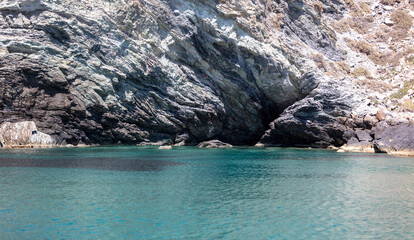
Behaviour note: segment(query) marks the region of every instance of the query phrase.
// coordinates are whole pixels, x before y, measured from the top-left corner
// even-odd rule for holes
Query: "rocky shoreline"
[[[4,129],[0,141],[3,147],[34,147],[112,145],[145,145],[194,146],[207,141],[220,140],[204,146],[216,147],[232,145],[328,148],[332,146],[344,151],[362,151],[412,154],[411,125],[414,118],[414,63],[413,28],[414,4],[410,1],[305,1],[299,0],[263,1],[244,0],[236,1],[155,0],[141,1],[70,0],[66,1],[34,0],[8,0],[0,3],[0,123]]]
[[[382,116],[381,113],[377,114],[382,121],[373,120],[373,118],[366,118],[365,125],[369,119],[372,127],[370,130],[357,129],[346,132],[346,138],[349,138],[348,142],[339,148],[334,146],[323,147],[317,146],[319,148],[324,148],[333,150],[337,149],[338,152],[351,152],[374,153],[386,153],[391,155],[408,156],[414,156],[414,123],[399,123],[393,126],[389,125]],[[59,144],[49,135],[38,131],[36,124],[32,121],[27,121],[23,122],[11,123],[7,122],[0,125],[0,148],[34,148],[75,147],[91,147],[100,145],[92,145],[80,144],[76,145],[66,144]],[[197,146],[201,148],[232,148],[233,145],[217,140],[212,140],[194,144],[175,144],[174,146]],[[157,146],[161,145],[158,149],[167,150],[172,149],[172,145],[163,143],[150,143],[146,142],[137,145],[150,145]],[[282,145],[266,145],[260,142],[255,145],[257,147],[268,147],[275,146],[282,147]],[[288,145],[283,145],[286,147],[293,147]],[[305,148],[310,146],[301,146]]]

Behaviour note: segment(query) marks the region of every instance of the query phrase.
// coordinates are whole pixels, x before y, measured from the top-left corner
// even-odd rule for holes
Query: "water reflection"
[[[10,156],[0,151],[0,166],[33,166],[38,168],[0,168],[0,239],[206,239],[411,239],[414,233],[414,203],[413,199],[414,179],[414,159],[394,158],[386,155],[342,154],[326,151],[315,151],[264,149],[201,150],[197,148],[185,148],[169,151],[160,151],[156,149],[128,148],[95,148],[97,149],[45,150]],[[94,171],[72,168],[90,168],[122,171]],[[181,163],[175,167],[164,167]],[[60,167],[53,169],[46,167]]]
[[[148,160],[133,158],[72,158],[41,159],[35,158],[4,158],[0,158],[0,167],[32,167],[55,168],[75,168],[96,169],[101,170],[124,171],[161,171],[164,167],[169,166],[179,165],[179,163],[165,160]]]

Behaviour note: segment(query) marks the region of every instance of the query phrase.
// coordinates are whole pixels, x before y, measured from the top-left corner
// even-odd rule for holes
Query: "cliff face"
[[[346,131],[352,130],[357,125],[347,122],[355,112],[363,117],[373,112],[367,101],[366,88],[355,82],[351,72],[338,75],[327,74],[332,66],[342,66],[358,57],[349,58],[349,49],[344,45],[345,39],[329,24],[346,18],[352,8],[341,1],[317,1],[287,0],[281,1],[225,0],[219,1],[185,0],[118,1],[102,0],[95,1],[9,0],[0,2],[0,122],[34,121],[41,131],[52,136],[58,144],[96,143],[101,144],[128,143],[193,144],[214,138],[233,144],[254,144],[260,140],[264,145],[341,145],[347,141]]]

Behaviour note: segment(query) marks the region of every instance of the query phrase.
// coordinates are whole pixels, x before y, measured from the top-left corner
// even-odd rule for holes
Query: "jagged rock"
[[[7,0],[0,4],[0,47],[5,54],[0,54],[0,97],[0,118],[10,121],[21,121],[29,119],[38,122],[38,128],[61,143],[77,145],[81,142],[88,144],[137,144],[143,142],[173,142],[177,134],[188,134],[197,142],[217,138],[235,144],[253,144],[258,141],[271,121],[292,104],[308,95],[324,78],[318,71],[314,62],[306,56],[315,50],[334,60],[344,60],[344,52],[337,48],[333,31],[321,22],[317,13],[310,10],[308,5],[294,1],[273,2],[272,7],[285,17],[279,20],[284,29],[277,30],[268,24],[277,12],[262,13],[268,9],[264,4],[247,0],[235,5],[229,2],[180,0],[174,1],[153,0],[149,1],[85,1]],[[327,2],[325,11],[339,16],[344,9],[344,4]]]
[[[0,146],[3,147],[13,148],[20,147],[28,147],[26,148],[35,147],[51,147],[55,144],[51,136],[47,134],[38,131],[36,124],[32,121],[26,121],[24,122],[20,122],[14,123],[6,122],[0,125]]]
[[[389,127],[378,136],[374,141],[374,147],[376,152],[393,154],[400,155],[405,155],[414,156],[414,124],[410,123],[405,123]]]
[[[344,134],[351,129],[340,122],[337,117],[344,116],[350,116],[350,105],[352,101],[339,91],[329,90],[321,86],[310,94],[309,97],[297,102],[283,112],[282,115],[270,124],[270,129],[261,137],[260,144],[267,146],[292,146],[305,147],[309,146],[322,147],[328,147],[329,145],[342,146],[349,138],[344,138]],[[339,100],[342,104],[337,104]]]
[[[229,148],[234,147],[231,144],[225,143],[218,140],[210,140],[212,141],[207,141],[199,143],[197,146],[201,148]]]
[[[285,0],[279,1],[255,1],[251,0],[231,1],[159,0],[137,1],[72,0],[64,1],[36,0],[8,0],[0,2],[0,123],[33,120],[40,131],[50,136],[59,144],[77,145],[86,144],[110,144],[193,145],[209,139],[219,139],[232,144],[251,145],[259,141],[265,145],[300,146],[339,146],[351,139],[350,130],[356,128],[369,128],[375,125],[375,121],[358,117],[370,114],[365,89],[347,75],[347,63],[352,67],[363,61],[343,49],[349,49],[329,24],[349,14],[346,4],[339,0],[321,0],[321,9],[315,11],[312,1]],[[367,75],[362,82],[370,81]],[[351,112],[355,112],[355,118],[351,118]]]
[[[360,140],[358,141],[365,141],[369,142],[373,140],[371,136],[366,132],[360,129],[356,130],[355,133],[356,137]]]

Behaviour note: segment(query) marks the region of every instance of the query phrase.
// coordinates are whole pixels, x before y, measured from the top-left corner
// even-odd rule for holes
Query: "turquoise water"
[[[179,147],[169,151],[146,147],[101,147],[103,148],[28,150],[0,150],[0,239],[358,239],[412,239],[414,235],[414,158],[401,158],[371,154],[341,154],[330,151],[315,150],[242,148],[218,150]]]

